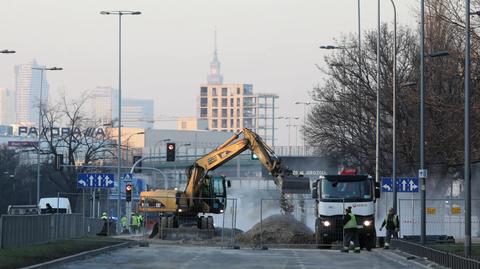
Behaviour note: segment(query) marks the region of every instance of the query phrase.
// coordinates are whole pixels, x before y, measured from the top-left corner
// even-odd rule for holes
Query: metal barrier
[[[136,212],[136,215],[142,215],[144,221],[138,226],[136,226],[137,221],[132,221],[132,225],[131,229],[134,234],[141,235],[145,241],[158,239],[163,240],[178,240],[187,241],[193,244],[201,244],[216,245],[224,247],[235,245],[235,236],[238,231],[236,227],[236,212],[237,200],[234,198],[201,198],[183,199],[176,197],[156,197],[146,197],[135,206],[132,206],[132,211]]]
[[[427,235],[447,235],[452,236],[456,239],[463,239],[465,234],[464,231],[465,224],[464,209],[464,199],[426,199],[426,225],[428,226]],[[399,217],[401,225],[400,235],[403,236],[420,235],[420,231],[421,199],[399,199]],[[472,235],[480,236],[480,225],[478,211],[473,210],[472,221]],[[477,199],[473,199],[472,203],[477,205],[480,200]]]
[[[1,248],[8,248],[48,242],[63,239],[67,239],[78,238],[87,235],[93,235],[98,233],[101,229],[103,225],[103,221],[99,219],[95,219],[85,218],[83,222],[81,214],[45,214],[43,215],[2,215],[0,219]]]
[[[480,269],[480,261],[470,258],[465,257],[444,251],[439,250],[424,246],[416,243],[410,242],[403,240],[392,239],[392,247],[411,254],[417,256],[424,257],[440,265],[455,269]]]

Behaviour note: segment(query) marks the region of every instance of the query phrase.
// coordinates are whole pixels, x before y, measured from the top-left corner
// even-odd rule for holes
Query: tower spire
[[[217,30],[215,26],[214,31],[214,49],[213,58],[211,62],[210,63],[210,73],[207,77],[207,80],[208,84],[222,84],[223,82],[223,77],[220,72],[220,62],[218,61],[217,48]]]

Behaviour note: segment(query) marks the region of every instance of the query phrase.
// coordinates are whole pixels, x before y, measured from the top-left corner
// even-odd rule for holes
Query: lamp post
[[[470,0],[466,0],[465,19],[465,70],[464,93],[464,182],[465,186],[464,191],[465,217],[465,232],[464,253],[466,257],[471,256],[471,204],[471,183],[470,160],[470,103],[470,66],[471,62],[470,25],[470,15],[480,15],[480,11],[474,12],[470,12]]]
[[[53,67],[49,68],[45,67],[32,67],[32,70],[39,70],[41,74],[40,75],[40,80],[39,101],[39,116],[38,120],[37,141],[37,195],[37,204],[39,203],[40,197],[40,182],[41,178],[40,159],[40,144],[41,134],[43,130],[42,117],[42,104],[43,76],[43,72],[46,71],[58,71],[63,70],[63,68],[57,67]]]
[[[286,125],[288,128],[288,147],[289,157],[291,154],[291,144],[290,135],[291,131],[290,127],[294,125],[291,124],[291,119],[297,120],[300,118],[298,117],[294,117],[288,116],[286,117],[282,117],[287,120],[288,120],[288,124]]]
[[[103,15],[117,15],[119,20],[119,49],[118,54],[119,54],[118,77],[118,141],[117,156],[118,154],[117,163],[118,186],[117,209],[117,217],[120,218],[121,213],[120,208],[121,186],[120,181],[121,183],[121,169],[122,163],[121,156],[121,21],[123,15],[139,15],[142,13],[138,11],[101,11],[100,14]],[[117,220],[117,231],[120,232],[120,224]]]
[[[396,88],[397,80],[396,82],[397,64],[396,60],[397,58],[397,53],[396,49],[397,45],[397,23],[396,19],[397,17],[396,8],[394,0],[390,0],[392,4],[394,13],[394,21],[393,54],[392,87],[392,107],[393,105],[392,114],[393,121],[392,126],[392,171],[393,203],[393,207],[396,215],[398,211],[397,208],[397,197],[396,174],[396,116]]]
[[[129,158],[129,142],[130,138],[136,135],[146,134],[144,133],[146,132],[141,131],[143,132],[138,132],[130,135],[127,139],[126,142],[126,160],[128,164]]]
[[[303,145],[305,151],[306,143],[306,132],[305,128],[306,124],[306,108],[312,103],[308,102],[306,102],[298,101],[294,103],[297,105],[298,105],[302,104],[304,107],[303,124],[304,131],[303,134]]]

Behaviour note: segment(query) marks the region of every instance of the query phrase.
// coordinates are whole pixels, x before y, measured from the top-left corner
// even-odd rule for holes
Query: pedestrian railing
[[[81,214],[44,214],[40,215],[2,215],[0,221],[0,233],[1,237],[0,244],[0,248],[7,248],[16,247],[33,244],[45,243],[57,240],[78,238],[83,236],[96,234],[101,230],[103,223],[101,219],[83,218]]]
[[[402,251],[416,256],[423,257],[440,265],[455,269],[480,269],[480,261],[470,258],[462,256],[445,251],[439,250],[426,246],[416,243],[410,242],[403,240],[392,239],[392,245],[393,247]]]

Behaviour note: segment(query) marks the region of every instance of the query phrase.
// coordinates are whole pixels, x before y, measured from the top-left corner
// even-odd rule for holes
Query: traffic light
[[[259,159],[257,155],[252,151],[251,152],[251,160],[258,160]]]
[[[54,164],[55,170],[60,171],[62,170],[63,160],[63,156],[64,158],[63,154],[57,154],[56,156],[55,154],[55,159]]]
[[[166,154],[166,161],[169,162],[173,162],[175,161],[175,157],[176,149],[175,143],[167,143]]]
[[[131,201],[132,195],[132,189],[133,187],[131,183],[127,183],[126,186],[126,190],[125,188],[126,194],[126,201],[129,202]]]
[[[141,161],[135,166],[134,173],[142,173],[142,168],[141,170],[142,165],[142,161]],[[143,157],[141,156],[133,156],[133,164],[134,164]]]

